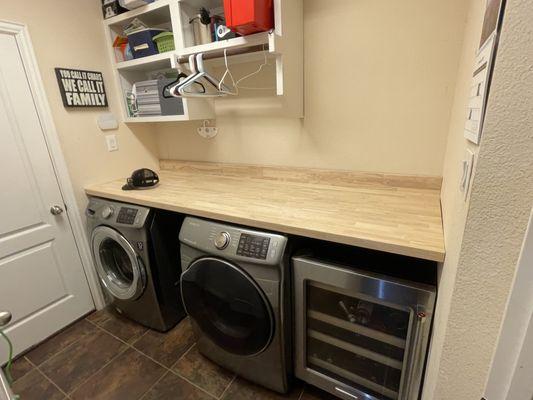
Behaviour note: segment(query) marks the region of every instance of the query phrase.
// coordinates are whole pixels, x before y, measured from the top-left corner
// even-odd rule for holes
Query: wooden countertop
[[[355,173],[338,171],[231,165],[185,162],[161,161],[160,185],[150,190],[126,191],[121,190],[124,179],[86,187],[86,194],[259,228],[352,245],[442,262],[445,254],[440,203],[440,178],[403,177],[394,175]]]

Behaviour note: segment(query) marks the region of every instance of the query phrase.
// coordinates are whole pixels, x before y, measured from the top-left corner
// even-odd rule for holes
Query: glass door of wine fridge
[[[421,379],[435,299],[435,289],[430,286],[396,280],[343,266],[324,263],[307,257],[293,257],[293,264],[295,299],[295,352],[296,374],[299,378],[347,400],[418,400]]]

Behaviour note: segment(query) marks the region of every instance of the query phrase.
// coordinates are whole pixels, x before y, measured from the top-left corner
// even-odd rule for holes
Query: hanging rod
[[[226,49],[227,56],[232,56],[251,53],[264,51],[268,51],[268,47],[263,44],[259,44],[261,45],[256,45],[231,49]],[[203,53],[203,59],[206,60],[224,57],[224,49],[219,49],[215,50],[207,51],[203,52],[199,51],[198,53]],[[189,55],[183,55],[176,58],[178,64],[188,63]]]

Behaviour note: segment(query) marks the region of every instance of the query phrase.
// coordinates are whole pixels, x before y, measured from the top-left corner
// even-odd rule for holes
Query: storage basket
[[[159,53],[162,53],[175,50],[175,46],[173,33],[171,32],[163,32],[153,37],[154,42],[157,44],[157,48]]]
[[[127,35],[131,50],[134,58],[139,58],[148,56],[153,55],[159,53],[154,42],[152,38],[163,32],[161,29],[143,29],[134,32]]]

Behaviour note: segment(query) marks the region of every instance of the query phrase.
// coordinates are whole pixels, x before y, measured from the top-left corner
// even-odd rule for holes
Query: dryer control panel
[[[241,233],[240,238],[238,245],[237,251],[237,255],[261,259],[266,259],[271,238],[257,235],[253,235],[245,233]]]
[[[187,217],[184,221],[180,233],[180,241],[189,246],[213,255],[219,255],[229,259],[246,261],[261,264],[275,265],[280,263],[284,254],[287,241],[287,237],[283,235],[260,231],[228,225],[192,217]]]

